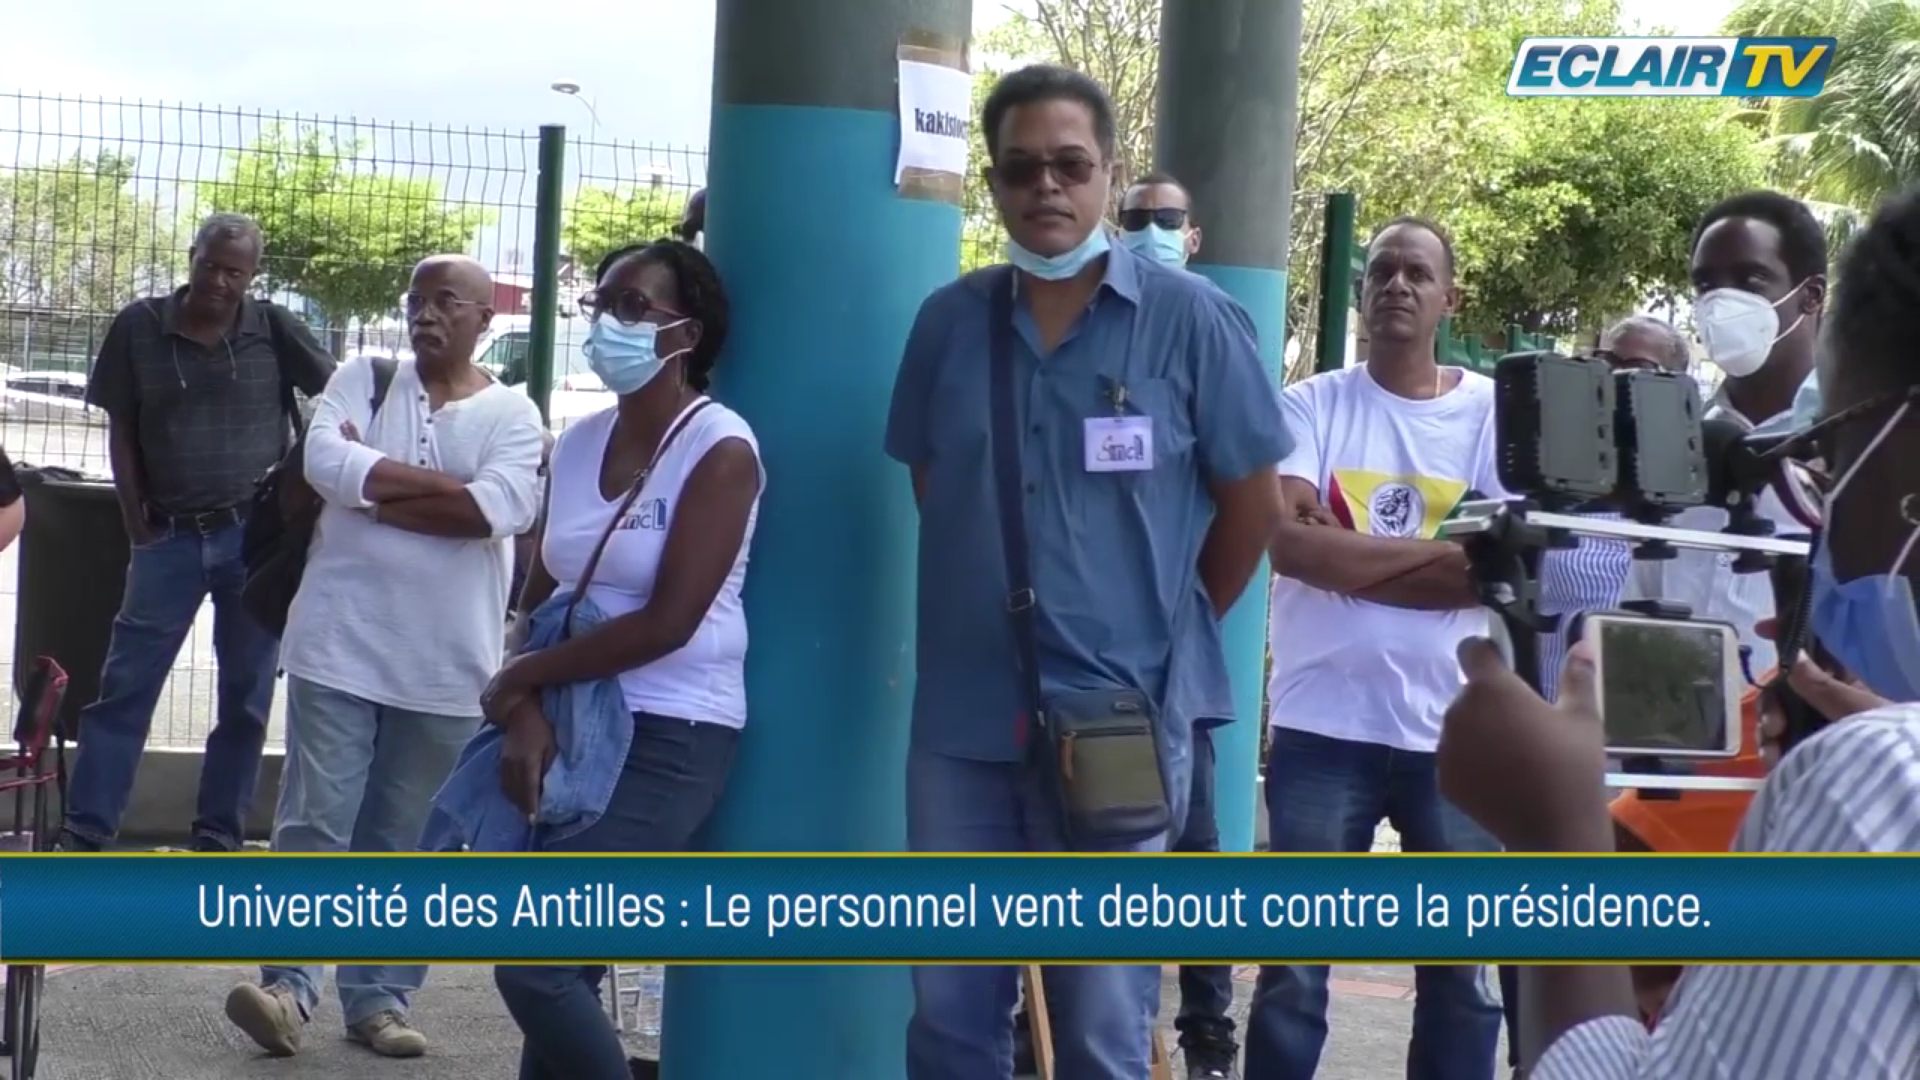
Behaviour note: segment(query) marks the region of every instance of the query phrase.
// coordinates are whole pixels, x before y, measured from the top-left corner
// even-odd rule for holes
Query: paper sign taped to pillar
[[[897,186],[909,168],[964,177],[968,158],[972,88],[971,77],[964,70],[902,58],[899,62],[899,98],[901,139],[894,180]]]

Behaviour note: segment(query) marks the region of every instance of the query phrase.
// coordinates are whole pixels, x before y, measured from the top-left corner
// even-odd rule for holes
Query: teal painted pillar
[[[1189,268],[1213,280],[1245,307],[1257,328],[1261,352],[1278,387],[1284,356],[1287,270],[1302,0],[1165,0],[1162,14],[1155,166],[1176,176],[1191,194],[1203,244]],[[1268,572],[1264,562],[1246,593],[1224,620],[1224,638],[1236,712],[1232,723],[1215,730],[1217,815],[1223,851],[1252,851],[1257,804],[1256,795],[1267,638]]]
[[[716,393],[753,424],[768,475],[747,582],[749,717],[735,766],[708,839],[715,850],[741,852],[899,851],[904,848],[904,763],[912,687],[916,515],[906,472],[882,452],[883,427],[902,347],[922,299],[957,276],[962,219],[958,206],[899,198],[895,189],[898,47],[902,36],[968,40],[971,0],[718,0],[705,247],[723,277],[733,309],[729,340],[716,370]],[[893,1080],[901,1074],[912,989],[905,967],[674,967],[666,978],[662,1074],[670,1080]]]

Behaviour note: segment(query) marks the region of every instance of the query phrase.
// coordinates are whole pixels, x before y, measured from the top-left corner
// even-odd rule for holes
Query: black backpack
[[[282,369],[282,404],[292,425],[294,439],[286,454],[264,475],[253,494],[242,540],[242,556],[246,572],[241,601],[250,614],[277,639],[284,633],[291,604],[300,585],[322,502],[304,477],[305,425],[294,397],[293,387]],[[398,361],[389,357],[373,359],[374,387],[370,404],[376,418],[397,372]],[[280,355],[278,322],[273,321],[276,355]]]

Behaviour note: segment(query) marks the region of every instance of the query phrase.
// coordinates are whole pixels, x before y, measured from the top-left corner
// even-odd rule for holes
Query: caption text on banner
[[[1878,960],[1920,957],[1920,931],[1905,914],[1920,887],[1920,860],[1900,857],[1186,856],[197,856],[171,855],[0,856],[0,953],[15,963],[287,960],[461,962],[538,960],[707,962],[1170,961]]]

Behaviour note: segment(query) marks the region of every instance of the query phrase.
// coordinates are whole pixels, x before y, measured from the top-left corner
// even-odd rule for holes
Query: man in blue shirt
[[[1179,1005],[1175,1025],[1189,1080],[1225,1080],[1231,1075],[1238,1052],[1230,1010],[1235,996],[1230,965],[1182,965],[1179,970]],[[1173,175],[1156,171],[1133,181],[1122,196],[1117,239],[1121,245],[1167,266],[1184,267],[1189,257],[1198,251],[1201,232],[1193,220],[1191,195]],[[1214,803],[1215,753],[1210,731],[1233,717],[1197,717],[1192,731],[1190,796],[1184,826],[1170,847],[1178,853],[1218,853],[1221,844]],[[1022,1036],[1029,1024],[1024,1006],[1015,1021],[1015,1045],[1022,1048]]]
[[[907,782],[909,844],[921,853],[1062,850],[1062,826],[1029,756],[1029,706],[1019,668],[993,470],[989,387],[992,291],[1014,282],[1012,377],[1043,694],[1132,688],[1156,704],[1163,776],[1175,823],[1184,819],[1194,719],[1232,715],[1218,617],[1243,593],[1283,513],[1273,469],[1291,447],[1248,315],[1208,281],[1113,247],[1102,221],[1111,190],[1116,124],[1107,94],[1085,75],[1037,65],[1001,78],[982,109],[994,197],[1009,236],[1008,267],[987,268],[941,289],[924,302],[906,345],[885,437],[887,453],[910,468],[920,510],[917,675]],[[1160,992],[1156,966],[1050,968],[1046,987],[1059,1080],[1133,1080],[1148,1073],[1149,1035]],[[908,1080],[980,1080],[1011,1075],[1016,972],[1011,968],[923,967],[915,970],[916,1010],[908,1032]],[[1153,452],[1120,468],[1094,454],[1088,421],[1119,415]]]

